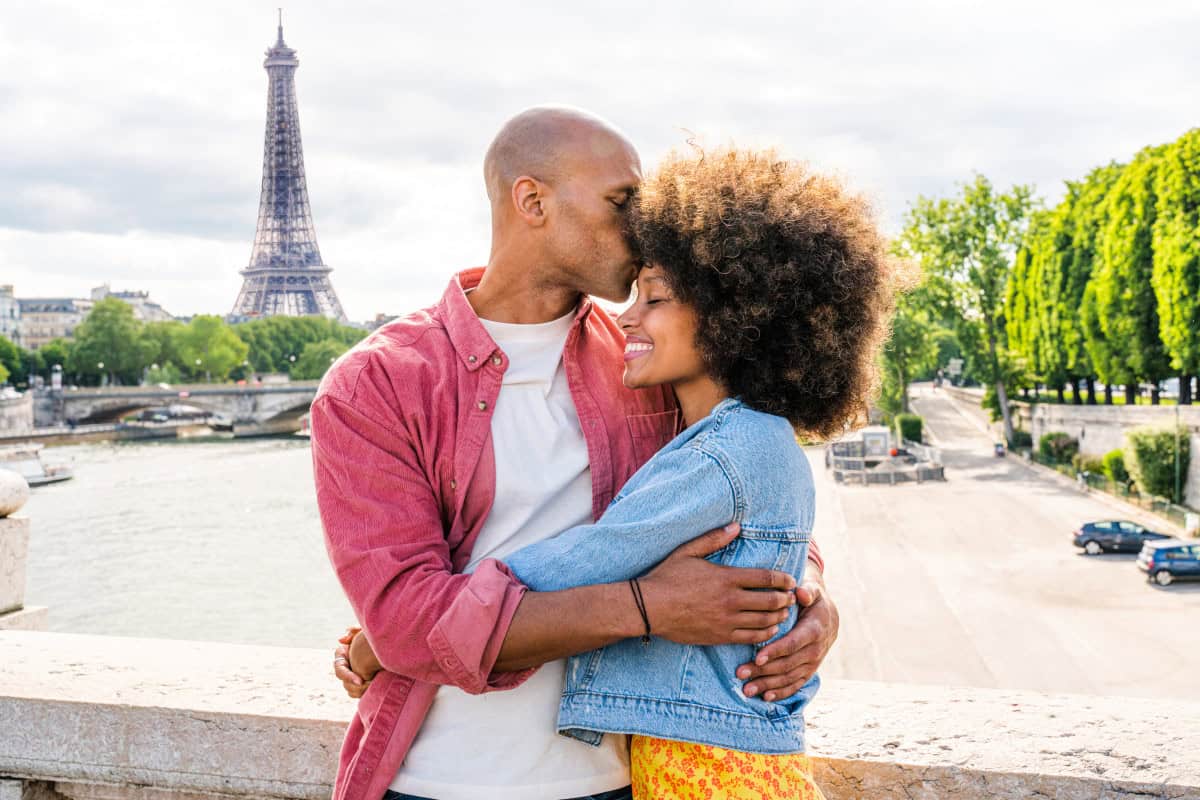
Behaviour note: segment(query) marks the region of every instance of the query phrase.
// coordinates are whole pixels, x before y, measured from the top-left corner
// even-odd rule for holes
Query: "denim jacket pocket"
[[[671,411],[648,414],[628,415],[627,420],[633,445],[633,452],[638,464],[643,464],[673,439],[676,434],[678,415],[677,411]]]

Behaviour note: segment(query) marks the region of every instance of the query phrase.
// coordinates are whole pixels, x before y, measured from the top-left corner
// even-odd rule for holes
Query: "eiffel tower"
[[[280,11],[277,41],[266,53],[264,64],[269,79],[261,193],[256,235],[248,266],[240,272],[245,280],[230,316],[237,317],[321,315],[344,322],[345,315],[329,278],[330,268],[323,263],[318,246],[307,191],[294,78],[299,63],[295,51],[284,43]]]

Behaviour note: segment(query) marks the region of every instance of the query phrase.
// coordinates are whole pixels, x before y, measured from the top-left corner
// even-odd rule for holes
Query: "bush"
[[[1124,452],[1119,449],[1114,449],[1105,454],[1103,458],[1103,471],[1106,476],[1115,483],[1123,485],[1127,484],[1129,480],[1129,474],[1125,466]]]
[[[1012,441],[1010,445],[1011,449],[1032,449],[1032,434],[1027,431],[1016,429],[1014,433]]]
[[[1087,472],[1096,475],[1106,474],[1104,470],[1104,463],[1103,459],[1079,453],[1076,453],[1072,458],[1071,462],[1074,468],[1078,472]]]
[[[1175,460],[1176,430],[1168,428],[1138,428],[1126,433],[1125,465],[1136,483],[1141,493],[1174,499],[1176,464]],[[1181,494],[1185,489],[1190,457],[1190,437],[1187,429],[1181,428],[1178,434],[1180,487]]]
[[[914,414],[902,413],[895,416],[895,425],[900,439],[918,443],[922,442],[923,417]]]
[[[1042,460],[1051,464],[1070,464],[1078,451],[1078,441],[1063,432],[1051,432],[1041,436],[1039,440],[1039,455]]]

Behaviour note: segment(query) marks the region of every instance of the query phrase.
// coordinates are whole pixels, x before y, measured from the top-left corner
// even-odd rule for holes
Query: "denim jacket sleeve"
[[[737,504],[733,486],[723,467],[711,455],[691,446],[657,454],[627,485],[596,523],[574,527],[552,538],[521,548],[504,560],[519,579],[534,591],[554,591],[585,585],[615,582],[639,576],[661,561],[678,546],[735,520]]]

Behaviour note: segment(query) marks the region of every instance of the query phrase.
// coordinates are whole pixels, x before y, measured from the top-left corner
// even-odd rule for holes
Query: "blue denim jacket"
[[[535,591],[553,591],[584,585],[622,581],[645,574],[681,544],[732,521],[741,523],[741,536],[708,559],[726,565],[777,569],[802,579],[814,515],[814,487],[808,463],[786,419],[750,409],[737,399],[727,399],[665,446],[626,483],[598,522],[569,529],[557,536],[519,550],[504,560],[521,580]],[[735,668],[753,660],[757,648],[749,645],[686,646],[653,636],[649,646],[634,638],[570,658],[559,712],[558,731],[596,745],[605,732],[639,734],[774,755],[804,751],[804,709],[820,686],[815,676],[794,696],[778,704],[744,696]],[[794,606],[779,636],[794,626],[797,614]]]

